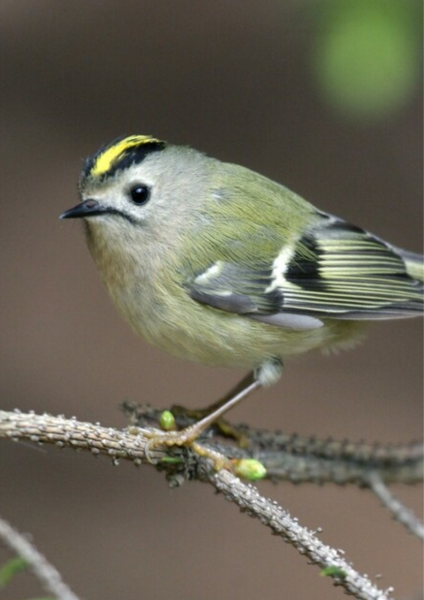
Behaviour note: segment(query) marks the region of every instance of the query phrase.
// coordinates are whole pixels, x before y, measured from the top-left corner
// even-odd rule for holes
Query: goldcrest
[[[216,418],[256,388],[273,384],[280,378],[284,358],[315,349],[327,350],[351,347],[362,338],[367,321],[419,316],[423,313],[424,256],[400,249],[364,230],[318,209],[290,190],[244,167],[219,161],[190,148],[172,145],[150,136],[134,135],[117,139],[101,148],[86,160],[79,184],[81,203],[62,214],[61,218],[83,218],[90,251],[116,307],[137,333],[156,346],[176,356],[207,365],[245,368],[253,372],[235,394],[230,394],[223,405],[200,422],[201,426],[184,437],[174,432],[163,433],[165,443],[187,443]]]

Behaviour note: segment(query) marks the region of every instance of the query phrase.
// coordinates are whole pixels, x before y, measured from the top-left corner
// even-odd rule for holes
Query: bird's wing
[[[258,263],[252,267],[221,261],[212,264],[194,279],[189,286],[190,297],[202,303],[229,312],[243,315],[277,325],[299,329],[311,329],[321,326],[321,318],[344,319],[385,319],[415,316],[423,312],[423,283],[407,273],[405,258],[401,251],[363,230],[324,213],[319,213],[319,219],[294,246],[283,248],[272,264]]]

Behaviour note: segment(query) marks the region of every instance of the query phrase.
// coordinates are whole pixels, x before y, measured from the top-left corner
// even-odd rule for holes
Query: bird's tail
[[[404,261],[406,268],[408,274],[413,278],[421,282],[424,282],[424,256],[419,254],[414,253],[398,248],[394,248],[395,252],[401,256]]]

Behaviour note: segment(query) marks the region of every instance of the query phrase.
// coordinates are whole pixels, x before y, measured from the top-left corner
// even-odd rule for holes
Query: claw
[[[151,452],[154,447],[163,445],[168,447],[177,446],[186,446],[190,447],[199,455],[212,460],[215,470],[220,470],[224,468],[232,470],[231,462],[224,455],[203,446],[196,441],[203,432],[218,419],[231,408],[238,404],[243,399],[258,388],[262,384],[257,380],[251,381],[249,376],[247,385],[242,385],[241,389],[237,388],[237,392],[224,402],[215,406],[214,410],[195,423],[180,431],[167,431],[163,432],[157,431],[152,432],[147,436],[151,438],[146,444],[145,450],[146,458],[150,463],[155,464],[152,458]]]

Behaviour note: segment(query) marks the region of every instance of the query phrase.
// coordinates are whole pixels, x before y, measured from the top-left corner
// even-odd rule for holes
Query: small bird
[[[208,365],[246,368],[252,372],[206,416],[194,425],[179,432],[164,432],[154,437],[153,444],[191,444],[204,429],[230,408],[259,387],[272,385],[280,378],[284,358],[315,349],[329,350],[354,346],[362,337],[366,321],[419,316],[423,313],[424,256],[397,248],[374,235],[339,218],[319,210],[292,191],[244,167],[219,161],[191,148],[172,145],[151,136],[133,135],[119,138],[102,147],[85,161],[79,184],[81,203],[60,215],[62,219],[84,218],[87,243],[102,278],[117,308],[135,330],[149,342],[178,357]]]

